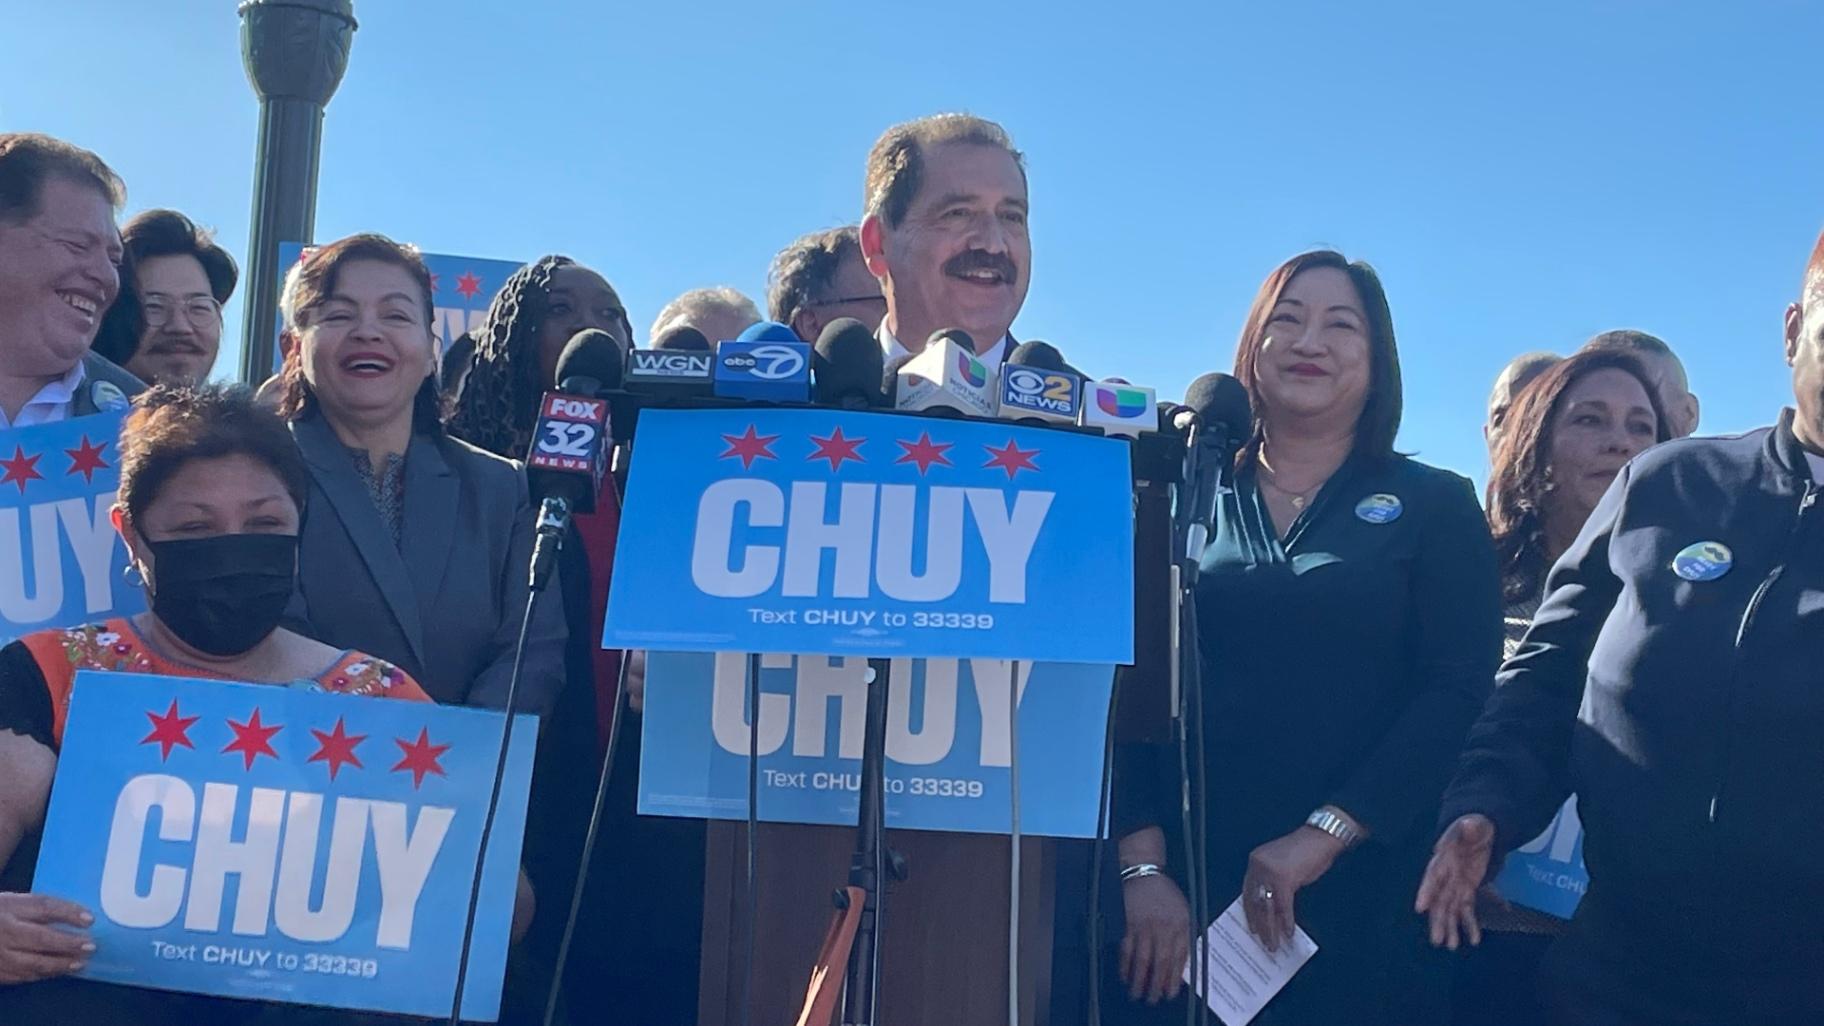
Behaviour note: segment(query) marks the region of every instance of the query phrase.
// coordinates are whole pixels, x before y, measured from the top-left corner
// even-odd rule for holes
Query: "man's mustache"
[[[995,271],[1008,285],[1016,284],[1018,280],[1018,270],[1007,255],[978,249],[965,251],[952,258],[943,265],[943,272],[947,275],[957,276],[980,270]]]

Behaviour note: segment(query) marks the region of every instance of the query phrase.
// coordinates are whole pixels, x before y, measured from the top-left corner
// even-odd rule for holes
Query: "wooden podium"
[[[907,859],[909,878],[888,885],[881,934],[879,1026],[1005,1026],[1007,1017],[1007,970],[1010,842],[1006,836],[887,830],[887,844]],[[854,828],[762,823],[758,836],[758,909],[751,1023],[755,1026],[795,1026],[812,966],[833,910],[832,893],[846,883],[855,842]],[[745,824],[715,822],[707,830],[699,1026],[739,1026],[747,917]],[[1055,905],[1056,841],[1023,837],[1020,958],[1021,1023],[1033,1026],[1049,1024]]]

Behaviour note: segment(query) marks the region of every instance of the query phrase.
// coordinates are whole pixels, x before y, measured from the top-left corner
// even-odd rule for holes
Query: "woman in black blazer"
[[[1254,1021],[1260,1026],[1336,1023],[1418,1026],[1443,1019],[1442,960],[1427,960],[1410,896],[1425,862],[1431,824],[1462,737],[1489,692],[1501,634],[1499,583],[1490,537],[1470,481],[1394,451],[1402,401],[1399,364],[1387,301],[1372,268],[1320,250],[1283,263],[1263,284],[1242,331],[1234,373],[1249,392],[1255,420],[1252,438],[1237,461],[1234,488],[1221,499],[1197,588],[1207,808],[1203,850],[1211,917],[1239,898],[1249,928],[1270,947],[1283,946],[1295,927],[1310,933],[1318,951]],[[1167,847],[1166,831],[1179,822],[1177,776],[1124,781],[1118,767],[1115,795],[1127,930],[1118,964],[1131,991],[1155,1000],[1176,989],[1190,926],[1174,876],[1182,878],[1182,854]],[[1148,1010],[1129,1006],[1120,1021],[1152,1021]]]
[[[295,351],[286,364],[283,409],[311,471],[312,496],[301,534],[299,580],[290,615],[321,641],[374,653],[405,668],[440,703],[503,707],[526,600],[533,520],[524,473],[518,465],[447,436],[440,423],[431,277],[415,249],[366,233],[321,247],[289,274],[282,303]],[[560,602],[541,601],[528,638],[520,682],[519,709],[545,714],[563,684],[565,629]]]

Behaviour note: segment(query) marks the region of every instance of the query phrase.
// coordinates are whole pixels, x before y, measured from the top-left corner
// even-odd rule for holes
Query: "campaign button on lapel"
[[[1679,551],[1672,560],[1672,570],[1682,579],[1694,582],[1712,581],[1725,575],[1733,566],[1733,554],[1727,546],[1719,542],[1707,541],[1692,544]]]
[[[92,383],[90,387],[90,398],[97,410],[103,412],[112,412],[124,409],[130,405],[130,401],[121,388],[110,381],[99,380]]]
[[[1403,513],[1403,504],[1397,496],[1386,493],[1376,493],[1366,497],[1356,504],[1354,512],[1358,519],[1371,524],[1385,524],[1397,520]]]

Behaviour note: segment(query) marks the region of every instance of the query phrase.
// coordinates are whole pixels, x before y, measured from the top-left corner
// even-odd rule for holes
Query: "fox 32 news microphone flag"
[[[440,1017],[450,1012],[468,902],[503,720],[493,712],[284,688],[117,673],[82,672],[76,681],[35,876],[34,890],[80,903],[93,913],[95,951],[82,978],[212,995]],[[486,862],[463,1009],[463,1018],[491,1022],[498,1014],[535,738],[534,716],[516,726],[503,795]]]
[[[76,625],[144,611],[144,592],[125,583],[127,552],[109,520],[118,482],[117,440],[124,413],[114,412],[14,430],[0,431],[0,645],[39,629]]]
[[[725,410],[650,410],[643,413],[625,498],[603,641],[608,648],[1035,660],[1108,664],[1132,662],[1133,526],[1129,446],[1121,440],[1013,425],[822,409],[744,408]]]

